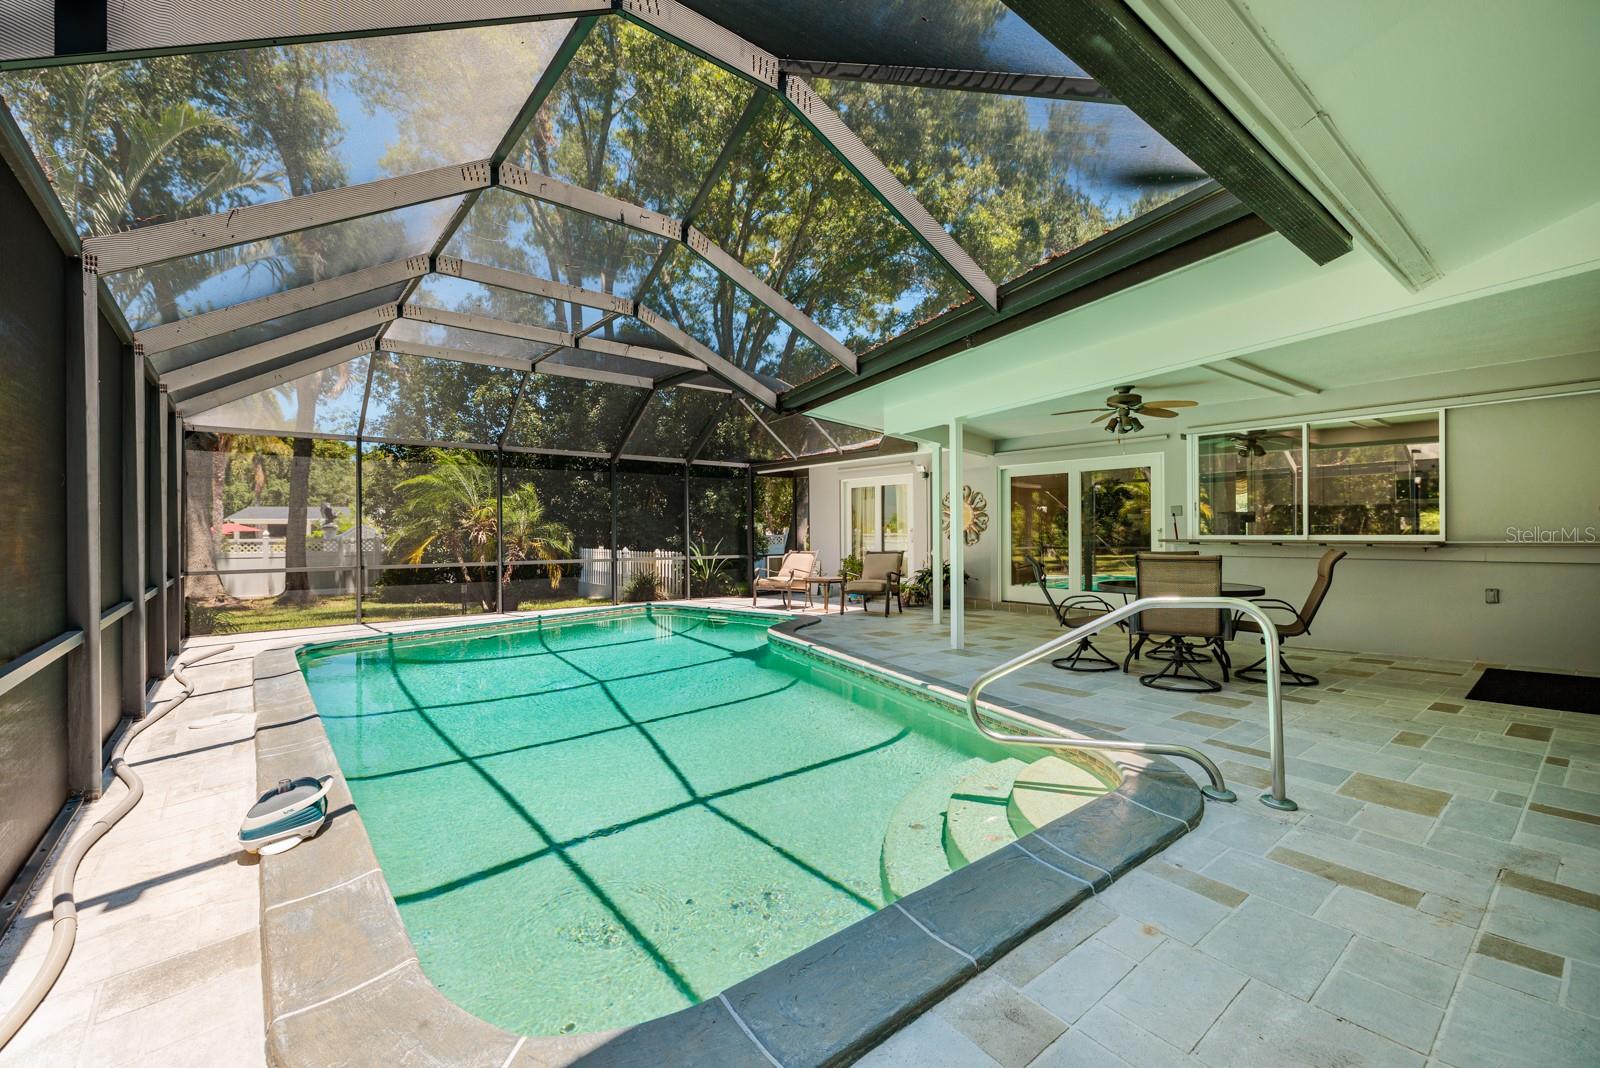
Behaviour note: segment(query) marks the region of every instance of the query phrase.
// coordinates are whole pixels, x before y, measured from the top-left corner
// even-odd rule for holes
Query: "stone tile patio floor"
[[[1217,761],[1242,799],[1234,805],[1209,804],[1200,828],[1025,944],[861,1060],[861,1065],[963,1066],[1360,1065],[1547,1066],[1600,1064],[1600,717],[1465,700],[1484,665],[1317,651],[1291,646],[1293,664],[1320,677],[1320,687],[1284,690],[1289,791],[1301,811],[1277,814],[1254,800],[1267,783],[1265,688],[1237,682],[1214,696],[1156,692],[1119,673],[1069,674],[1042,663],[1011,676],[988,691],[1130,737],[1193,744]],[[1009,612],[969,613],[966,649],[952,652],[925,612],[889,620],[856,614],[830,617],[807,633],[873,658],[965,686],[992,665],[1059,632],[1048,618]],[[1256,658],[1239,642],[1234,662]]]
[[[1600,717],[1465,701],[1483,665],[1294,649],[1295,664],[1322,677],[1321,687],[1285,691],[1289,789],[1301,812],[1276,814],[1253,800],[1265,783],[1265,705],[1260,686],[1234,684],[1218,695],[1159,694],[1118,673],[1087,676],[1035,665],[994,686],[993,693],[1133,738],[1187,742],[1216,758],[1242,797],[1236,805],[1209,805],[1202,827],[1023,945],[868,1055],[861,1064],[937,1066],[1408,1064],[1480,1066],[1595,1064],[1600,1055]],[[232,640],[237,648],[189,672],[200,692],[134,744],[131,755],[149,790],[143,804],[92,852],[79,877],[81,940],[56,991],[3,1055],[0,1066],[263,1063],[256,871],[240,860],[231,836],[254,791],[249,665],[256,651],[370,631],[342,629],[195,640],[191,648]],[[1048,618],[1011,612],[970,612],[967,649],[952,652],[924,611],[885,619],[856,611],[826,617],[808,634],[963,687],[989,666],[1057,633]],[[41,894],[0,944],[0,1006],[11,1003],[48,943],[48,901]]]

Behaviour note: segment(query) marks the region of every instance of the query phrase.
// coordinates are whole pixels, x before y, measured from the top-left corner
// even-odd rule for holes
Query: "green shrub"
[[[631,603],[640,603],[664,599],[664,595],[659,578],[654,571],[642,571],[637,573],[628,581],[622,595],[622,600]]]

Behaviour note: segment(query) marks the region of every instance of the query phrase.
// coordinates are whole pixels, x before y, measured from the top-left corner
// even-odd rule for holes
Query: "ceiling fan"
[[[1104,418],[1106,432],[1117,434],[1136,432],[1144,428],[1139,415],[1161,418],[1175,418],[1179,413],[1171,409],[1193,407],[1198,403],[1191,400],[1168,400],[1147,402],[1135,391],[1135,385],[1118,386],[1115,392],[1107,398],[1104,407],[1051,413],[1055,415],[1072,415],[1093,413],[1092,423],[1099,423]]]
[[[1260,441],[1263,431],[1251,431],[1247,433],[1230,435],[1229,440],[1234,444],[1238,458],[1244,460],[1253,457],[1265,457],[1265,450]]]

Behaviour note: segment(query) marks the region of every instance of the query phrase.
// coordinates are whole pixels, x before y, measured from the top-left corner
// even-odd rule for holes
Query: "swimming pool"
[[[649,611],[312,647],[299,658],[311,694],[426,976],[458,1005],[502,1027],[534,1035],[615,1029],[697,1003],[849,925],[989,848],[983,822],[1011,821],[1005,793],[985,793],[1016,779],[1022,762],[965,726],[958,711],[808,654],[767,634],[776,619],[684,609]],[[1085,772],[1069,787],[1086,799],[1109,787]],[[966,831],[955,842],[943,814],[963,806]]]

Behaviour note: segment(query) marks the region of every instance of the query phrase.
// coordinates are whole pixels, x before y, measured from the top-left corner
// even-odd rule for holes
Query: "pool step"
[[[891,814],[882,847],[880,862],[883,890],[891,902],[929,884],[951,871],[944,847],[945,810],[959,783],[988,762],[980,758],[975,758],[923,778],[903,797]]]
[[[1110,786],[1092,772],[1060,756],[1052,755],[1032,762],[1014,780],[1007,805],[1007,814],[1013,833],[1020,837],[1052,821],[1108,792]]]
[[[1016,840],[1008,815],[1009,801],[1015,779],[1029,767],[1024,761],[1012,757],[993,763],[985,762],[959,781],[950,796],[945,811],[944,844],[949,866],[953,870],[995,851]]]

